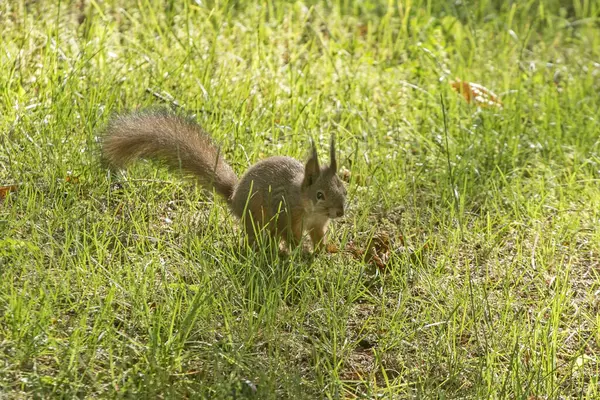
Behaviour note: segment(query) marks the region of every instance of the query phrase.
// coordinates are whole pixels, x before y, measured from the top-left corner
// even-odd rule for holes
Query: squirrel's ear
[[[303,182],[302,186],[305,188],[310,186],[315,183],[318,178],[320,174],[320,169],[316,147],[314,142],[311,137],[310,141],[311,143],[311,152],[310,156],[305,165],[305,173]]]
[[[336,150],[335,149],[335,137],[333,133],[332,133],[331,137],[330,150],[330,162],[329,169],[335,173],[337,170]]]

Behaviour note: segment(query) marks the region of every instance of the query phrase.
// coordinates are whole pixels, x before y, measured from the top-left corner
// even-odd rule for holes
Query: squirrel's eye
[[[319,200],[324,200],[325,198],[325,196],[323,192],[322,191],[318,191],[316,195],[318,201]]]

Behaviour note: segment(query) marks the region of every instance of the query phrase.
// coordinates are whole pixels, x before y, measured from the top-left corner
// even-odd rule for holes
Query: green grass
[[[114,1],[10,1],[0,5],[0,185],[19,185],[0,202],[0,397],[273,398],[600,398],[600,20],[599,1],[495,2],[359,2],[348,0],[314,2]],[[100,162],[98,139],[110,113],[149,106],[177,106],[194,116],[222,144],[227,158],[239,173],[262,157],[281,154],[304,158],[311,134],[325,157],[330,132],[337,134],[342,166],[350,171],[348,214],[331,226],[330,239],[339,246],[367,247],[373,235],[388,234],[392,243],[386,269],[379,269],[345,251],[316,257],[273,258],[239,251],[240,229],[222,201],[155,163],[138,162],[124,174],[110,175]],[[481,109],[464,101],[448,84],[454,77],[483,84],[500,95],[505,107]]]

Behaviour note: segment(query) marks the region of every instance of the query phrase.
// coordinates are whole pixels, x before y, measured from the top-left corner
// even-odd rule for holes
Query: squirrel
[[[224,158],[211,137],[194,121],[165,110],[153,110],[117,115],[110,119],[103,136],[102,151],[104,160],[112,167],[121,168],[138,158],[163,160],[173,169],[181,169],[194,174],[205,189],[213,189],[225,199],[232,213],[242,221],[250,244],[256,245],[257,235],[265,229],[278,244],[281,240],[291,248],[299,244],[305,231],[309,234],[315,252],[325,247],[325,237],[329,220],[343,216],[347,192],[341,180],[337,175],[337,166],[334,135],[331,136],[329,166],[320,166],[316,147],[312,139],[310,155],[305,164],[288,156],[273,156],[262,160],[253,165],[239,178]]]

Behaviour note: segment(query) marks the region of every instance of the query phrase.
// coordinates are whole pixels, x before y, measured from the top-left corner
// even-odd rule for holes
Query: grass
[[[493,2],[464,3],[351,1],[177,2],[14,1],[0,3],[0,185],[18,185],[0,203],[0,398],[44,397],[367,398],[600,398],[600,178],[599,173],[600,5],[597,1]],[[265,156],[281,154],[304,158],[312,134],[325,157],[330,132],[337,134],[342,166],[350,172],[348,215],[333,224],[329,238],[341,248],[366,248],[374,236],[389,235],[389,259],[382,270],[347,251],[315,257],[276,258],[239,252],[240,229],[224,204],[189,180],[154,163],[138,162],[124,174],[111,174],[100,164],[98,137],[112,112],[159,105],[178,108],[192,114],[223,146],[225,155],[238,173]],[[448,84],[454,77],[483,84],[501,96],[503,108],[479,108],[464,101]]]

